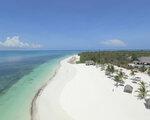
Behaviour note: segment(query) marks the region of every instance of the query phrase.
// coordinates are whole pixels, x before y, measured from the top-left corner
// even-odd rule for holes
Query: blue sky
[[[150,0],[0,0],[0,49],[8,49],[13,48],[17,49],[24,48],[29,49],[33,48],[42,49],[149,49],[150,41]]]

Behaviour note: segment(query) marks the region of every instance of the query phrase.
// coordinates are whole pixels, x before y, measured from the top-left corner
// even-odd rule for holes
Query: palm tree
[[[122,78],[124,77],[124,73],[121,71],[119,71],[118,75],[121,79]]]
[[[101,64],[101,71],[105,70],[105,65],[103,64]]]
[[[110,75],[110,65],[107,65],[105,73],[106,75]]]
[[[139,94],[137,95],[138,99],[140,99],[141,100],[146,98],[147,97],[149,92],[150,92],[147,88],[148,88],[147,84],[143,81],[142,80],[139,84],[139,87],[137,91],[135,91]]]
[[[127,76],[124,72],[123,73],[121,69],[118,73],[118,74],[121,79],[127,79],[128,78],[128,74]]]
[[[143,66],[139,68],[139,71],[144,72],[148,69],[143,65]]]
[[[131,70],[131,71],[130,75],[133,76],[135,76],[135,74],[134,70]]]
[[[147,72],[150,77],[150,67]]]
[[[113,73],[115,72],[115,69],[113,65],[111,65],[110,68],[110,72]]]
[[[115,69],[113,65],[108,65],[106,69],[106,72],[111,73],[113,74],[115,71]]]
[[[116,82],[115,86],[118,87],[119,85],[119,83],[124,83],[123,79],[120,75],[116,75],[114,78],[115,83]]]

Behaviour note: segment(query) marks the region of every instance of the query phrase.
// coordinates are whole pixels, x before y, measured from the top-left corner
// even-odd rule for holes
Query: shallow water
[[[32,100],[34,97],[39,88],[47,82],[54,74],[59,64],[59,61],[66,56],[69,55],[76,53],[78,53],[74,51],[1,51],[0,54],[0,120],[30,120],[30,109]]]

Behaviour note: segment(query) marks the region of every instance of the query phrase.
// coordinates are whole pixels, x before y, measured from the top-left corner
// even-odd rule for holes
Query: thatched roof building
[[[150,97],[148,100],[147,98],[145,105],[147,109],[150,109]]]
[[[84,64],[89,65],[95,65],[95,62],[93,60],[89,60],[84,62],[86,63]]]
[[[128,93],[132,93],[133,89],[134,88],[130,85],[126,85],[124,88],[124,92]]]
[[[149,67],[150,65],[150,57],[142,57],[138,58],[138,60],[132,62],[134,63],[129,63],[128,66],[135,67],[140,67],[138,68],[145,66],[145,67]]]
[[[141,57],[139,58],[137,59],[139,60],[133,61],[134,64],[141,65],[150,65],[150,57]]]
[[[150,65],[150,57],[142,57],[138,58],[138,59],[141,64]]]

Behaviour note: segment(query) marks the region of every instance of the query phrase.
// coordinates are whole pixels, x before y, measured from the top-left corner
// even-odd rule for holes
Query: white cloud
[[[7,37],[7,39],[2,42],[1,40],[0,42],[0,48],[41,48],[42,46],[43,45],[32,43],[22,42],[19,37],[20,36],[16,36],[12,37],[10,38],[11,37]]]
[[[113,39],[111,40],[106,40],[101,42],[101,44],[108,46],[121,47],[125,47],[126,45],[126,43],[122,40],[117,39]]]

